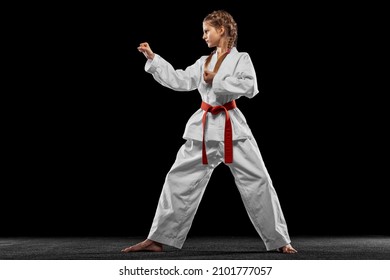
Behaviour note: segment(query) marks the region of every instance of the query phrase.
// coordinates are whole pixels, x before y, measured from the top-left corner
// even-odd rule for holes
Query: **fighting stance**
[[[147,57],[145,71],[153,75],[154,79],[162,85],[176,91],[190,91],[198,88],[202,101],[200,107],[191,117],[187,123],[183,137],[186,141],[179,150],[175,161],[166,177],[153,222],[147,239],[133,246],[123,249],[122,252],[150,251],[163,251],[163,244],[181,249],[185,241],[202,197],[214,169],[222,162],[230,168],[250,219],[268,250],[290,253],[297,252],[291,245],[286,223],[277,195],[265,166],[258,146],[244,116],[234,101],[241,97],[253,98],[258,93],[256,73],[248,52],[238,52],[236,47],[237,39],[237,25],[232,16],[224,10],[211,12],[203,21],[203,38],[208,46],[215,49],[210,55],[201,57],[192,65],[183,70],[177,70],[168,62],[152,51],[148,43],[141,43],[137,49]]]

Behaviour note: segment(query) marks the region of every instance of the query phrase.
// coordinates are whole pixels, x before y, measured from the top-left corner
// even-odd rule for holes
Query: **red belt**
[[[233,154],[232,131],[232,127],[228,110],[236,108],[236,103],[234,99],[233,101],[223,104],[225,105],[212,106],[209,104],[202,101],[201,108],[205,111],[202,118],[203,132],[202,155],[202,164],[208,164],[206,149],[205,142],[205,130],[207,113],[210,112],[215,115],[220,113],[224,111],[226,116],[225,117],[224,146],[225,159],[225,163],[233,163]]]

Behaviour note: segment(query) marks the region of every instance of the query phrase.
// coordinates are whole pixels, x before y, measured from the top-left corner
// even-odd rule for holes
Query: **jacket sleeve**
[[[248,53],[243,53],[239,58],[235,65],[231,65],[235,69],[232,71],[220,71],[215,75],[212,86],[215,94],[220,95],[230,95],[245,96],[251,98],[255,96],[259,91],[258,90],[257,79],[254,67],[249,55]]]
[[[153,60],[147,60],[145,67],[145,71],[153,75],[154,79],[162,85],[171,89],[178,91],[189,91],[197,89],[201,76],[201,59],[198,59],[193,65],[189,66],[184,70],[180,69],[174,69],[172,65],[156,53]]]

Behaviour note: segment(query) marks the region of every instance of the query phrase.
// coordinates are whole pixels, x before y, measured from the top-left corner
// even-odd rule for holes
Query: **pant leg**
[[[221,162],[222,156],[218,147],[218,142],[212,143],[207,143],[207,149],[209,165],[202,165],[202,142],[193,140],[187,140],[178,151],[176,159],[166,177],[157,207],[153,222],[149,233],[148,238],[155,241],[178,248],[182,248],[205,190],[214,169]]]
[[[258,145],[253,137],[249,139],[234,141],[234,146],[233,150],[234,156],[233,163],[228,165],[233,175],[247,212],[256,230],[262,239],[265,245],[267,250],[274,250],[290,243],[290,240],[286,223],[278,197],[264,163]]]

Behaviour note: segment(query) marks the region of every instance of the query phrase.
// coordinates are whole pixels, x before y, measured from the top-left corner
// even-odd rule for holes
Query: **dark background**
[[[232,4],[210,1],[205,4],[142,4],[138,6],[106,4],[88,4],[20,7],[10,23],[6,72],[3,78],[7,84],[3,132],[3,172],[0,235],[91,236],[147,236],[164,180],[183,141],[182,137],[187,120],[200,105],[201,100],[198,92],[176,92],[163,87],[144,71],[145,57],[136,50],[139,43],[148,41],[154,51],[172,63],[175,68],[185,68],[210,51],[202,39],[202,19],[214,9],[227,9],[238,22],[238,51],[249,52],[257,72],[260,92],[254,99],[241,98],[237,102],[256,138],[282,205],[291,235],[334,235],[389,234],[386,223],[388,208],[386,195],[389,184],[385,176],[388,172],[386,108],[382,86],[386,71],[381,70],[380,41],[374,31],[377,26],[371,22],[372,12],[364,7],[343,7],[339,5],[265,5],[260,3],[254,7],[243,1]],[[194,220],[190,235],[255,235],[229,170],[223,163],[214,172]]]

